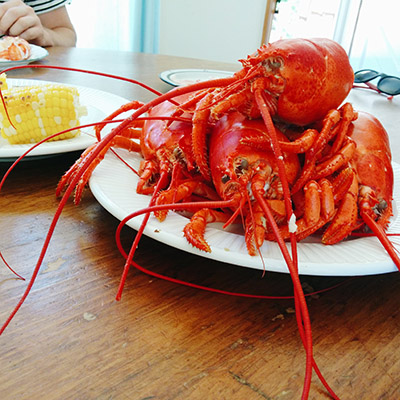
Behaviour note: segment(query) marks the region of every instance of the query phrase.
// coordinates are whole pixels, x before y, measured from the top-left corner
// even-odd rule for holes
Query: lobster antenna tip
[[[15,271],[9,264],[6,260],[0,250],[0,258],[6,266],[17,278],[18,279],[25,281],[26,279]]]
[[[120,301],[122,297],[123,296],[119,293],[118,293],[115,298],[116,301]]]

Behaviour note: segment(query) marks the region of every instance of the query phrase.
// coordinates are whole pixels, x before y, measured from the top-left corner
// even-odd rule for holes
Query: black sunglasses
[[[365,83],[369,87],[378,91],[386,94],[390,96],[400,95],[400,78],[394,76],[390,76],[370,69],[364,69],[359,71],[355,72],[354,77],[354,83]],[[369,83],[372,79],[373,80],[379,77],[380,78],[376,86]]]

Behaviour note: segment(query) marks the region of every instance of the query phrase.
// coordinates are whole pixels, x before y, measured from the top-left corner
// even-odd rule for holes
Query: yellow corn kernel
[[[6,75],[5,73],[1,73],[0,76],[0,89],[3,90],[7,90],[8,88],[8,87],[6,79]]]
[[[6,109],[0,101],[0,124],[1,134],[3,138],[7,139],[10,144],[16,144],[35,143],[49,136],[67,129],[75,127],[80,124],[80,117],[87,114],[86,107],[81,106],[79,100],[79,93],[77,88],[55,84],[36,85],[38,86],[13,87],[6,90],[1,87]],[[49,140],[59,140],[73,138],[80,134],[80,130],[78,129],[55,137]],[[0,86],[3,78],[0,74]]]

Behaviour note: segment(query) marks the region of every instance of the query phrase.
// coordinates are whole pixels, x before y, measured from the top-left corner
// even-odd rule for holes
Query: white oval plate
[[[299,273],[306,275],[335,276],[352,276],[387,273],[397,271],[396,267],[376,237],[366,237],[347,240],[332,246],[322,245],[317,237],[312,237],[306,242],[298,243]],[[206,253],[192,247],[183,236],[182,229],[189,219],[177,213],[171,211],[164,222],[160,223],[154,216],[150,217],[144,233],[150,237],[173,247],[208,258],[232,264],[262,270],[263,266],[260,257],[253,257],[248,255],[243,234],[222,230],[220,224],[211,224],[207,226],[205,237],[212,249],[212,253]],[[105,159],[95,170],[90,180],[91,191],[102,206],[118,219],[121,220],[134,211],[144,208],[148,205],[150,197],[136,194],[136,186],[138,179],[134,172],[111,153],[107,153]],[[262,256],[264,260],[266,271],[289,273],[277,243],[265,242],[261,249]],[[400,164],[393,164],[395,181],[394,190],[394,215],[391,220],[389,232],[400,233],[399,203],[400,195]],[[118,152],[128,164],[137,170],[141,159],[139,155],[120,150]],[[137,230],[143,217],[138,217],[129,221],[127,225]],[[400,251],[400,237],[391,237],[392,241]],[[119,176],[117,181],[114,176]]]
[[[31,56],[27,59],[17,61],[7,60],[0,60],[0,70],[3,70],[10,67],[30,64],[30,63],[38,61],[44,58],[49,54],[47,50],[44,48],[36,45],[30,44],[31,50]]]
[[[203,69],[176,69],[172,70],[165,71],[160,74],[160,79],[169,84],[175,86],[182,86],[195,83],[213,79],[231,77],[235,72],[217,70]]]
[[[122,105],[130,101],[122,97],[95,89],[81,86],[75,86],[79,91],[81,105],[86,106],[88,113],[89,114],[80,118],[81,125],[97,122],[102,120]],[[95,142],[94,133],[94,128],[86,128],[81,130],[81,134],[75,138],[57,141],[46,142],[37,147],[30,152],[26,157],[45,156],[52,155],[85,149]],[[6,139],[0,137],[0,162],[4,161],[8,162],[14,160],[19,157],[32,147],[32,144],[15,144],[11,145]],[[37,80],[17,79],[7,79],[10,86],[24,86],[57,83],[53,82]]]

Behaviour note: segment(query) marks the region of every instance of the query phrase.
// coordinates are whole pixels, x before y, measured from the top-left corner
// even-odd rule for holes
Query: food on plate
[[[31,48],[29,43],[25,40],[19,37],[6,36],[0,39],[0,61],[2,60],[17,61],[24,60],[29,58],[31,54]]]
[[[91,175],[108,150],[119,146],[144,156],[139,171],[133,170],[139,177],[136,192],[151,195],[148,206],[123,218],[116,232],[117,244],[126,261],[116,297],[119,301],[131,265],[156,276],[166,277],[146,270],[132,260],[151,211],[162,221],[169,209],[195,212],[184,233],[190,243],[202,250],[209,251],[204,234],[208,222],[225,221],[224,227],[237,220],[244,222],[245,240],[249,254],[263,257],[261,246],[264,240],[276,240],[292,279],[297,326],[305,352],[305,369],[302,399],[308,399],[314,371],[332,398],[339,398],[325,380],[314,358],[311,322],[306,299],[299,276],[297,242],[328,225],[321,238],[325,245],[337,243],[362,227],[367,227],[381,242],[386,251],[400,271],[400,259],[395,248],[385,233],[392,210],[393,173],[390,162],[391,156],[387,133],[373,115],[355,111],[350,103],[342,104],[352,87],[354,76],[347,54],[339,44],[327,39],[288,39],[261,46],[257,52],[241,61],[243,68],[231,77],[201,82],[176,88],[144,104],[134,100],[116,110],[96,127],[97,142],[88,148],[60,180],[56,194],[62,196],[28,287],[0,331],[5,329],[28,295],[38,273],[60,214],[69,196],[75,189],[75,204],[79,202]],[[128,255],[120,243],[120,230],[132,217],[145,215]],[[106,135],[100,135],[105,125],[128,111],[132,113]],[[284,243],[290,239],[290,247]]]
[[[294,269],[296,261],[292,262],[284,244],[285,240],[297,242],[318,231],[323,227],[327,228],[321,239],[324,244],[334,244],[344,239],[354,231],[366,226],[376,235],[399,269],[400,260],[385,232],[392,210],[393,173],[390,162],[391,157],[385,130],[373,116],[358,119],[359,115],[348,102],[340,107],[352,87],[354,75],[346,53],[337,43],[327,39],[288,39],[263,46],[254,54],[241,61],[244,69],[229,77],[177,88],[142,106],[135,101],[110,115],[109,120],[130,108],[136,111],[102,140],[97,130],[98,142],[86,151],[59,182],[58,195],[71,183],[71,178],[78,176],[75,200],[77,204],[92,172],[110,146],[122,146],[141,153],[144,159],[139,172],[138,193],[153,195],[151,203],[163,208],[162,216],[169,209],[199,210],[200,205],[188,202],[193,194],[207,199],[206,208],[233,210],[233,215],[222,216],[229,224],[239,215],[248,215],[245,237],[249,254],[258,255],[264,239],[277,241],[287,261],[289,269]],[[219,218],[215,214],[211,216],[201,215],[184,234],[190,243],[202,250],[210,251],[202,238],[207,223]],[[299,175],[290,179],[285,157],[298,154],[301,169],[295,166],[289,170]],[[352,137],[352,130],[367,129],[371,131],[370,148],[359,138]],[[377,186],[371,180],[380,168],[384,173],[385,180],[377,179],[383,186]],[[213,139],[217,128],[230,134],[219,138],[213,147]],[[246,155],[252,152],[257,160],[253,169]],[[269,153],[263,155],[257,150],[271,151],[276,159],[269,163]],[[286,143],[277,134],[279,127],[291,143]],[[234,143],[235,132],[242,129],[243,138]],[[145,212],[154,211],[159,220],[161,210],[148,207]],[[148,112],[149,120],[144,123],[137,118]],[[261,166],[261,161],[273,170],[269,175]],[[218,165],[221,160],[231,160],[230,165]],[[232,118],[236,111],[243,121]]]
[[[8,87],[3,73],[0,80],[6,88],[1,90],[4,103],[0,103],[0,122],[1,134],[3,138],[7,139],[10,144],[18,144],[35,143],[49,136],[62,131],[79,126],[80,122],[80,117],[87,114],[87,109],[80,104],[79,96],[79,92],[77,88],[64,85],[54,84],[46,84],[31,86],[24,86]],[[80,134],[80,130],[76,129],[51,138],[50,141],[74,138]]]
[[[135,102],[131,103],[132,114],[103,138],[87,150],[62,178],[57,189],[57,194],[65,193],[59,207],[60,212],[72,187],[76,184],[75,203],[79,202],[83,189],[96,165],[102,160],[107,150],[114,146],[122,146],[141,153],[144,159],[139,170],[137,193],[150,193],[149,207],[132,213],[121,221],[120,227],[134,217],[152,212],[160,219],[165,218],[165,210],[196,211],[185,236],[196,247],[208,251],[203,234],[208,222],[224,220],[226,226],[239,218],[245,220],[245,238],[248,252],[262,258],[261,245],[265,239],[277,241],[293,281],[298,327],[306,354],[305,374],[302,399],[308,399],[314,369],[332,398],[338,398],[318,369],[313,354],[311,324],[305,297],[298,273],[297,242],[332,222],[335,232],[325,231],[321,240],[326,244],[336,243],[364,224],[375,234],[400,270],[400,260],[393,245],[384,232],[391,213],[392,189],[390,149],[386,147],[386,133],[373,116],[357,121],[358,115],[348,103],[340,107],[353,86],[354,76],[347,54],[337,43],[327,39],[287,39],[263,46],[254,54],[241,61],[243,68],[231,77],[197,83],[176,88],[141,106]],[[126,261],[116,298],[120,299],[133,257],[146,223],[145,218],[127,255],[119,245]],[[357,139],[350,132],[372,128],[371,141],[366,143],[360,138],[361,149],[355,150]],[[374,187],[376,174],[370,172],[381,165],[386,181],[383,187]],[[288,168],[284,160],[289,156],[299,158],[300,168],[294,163]],[[106,119],[114,118],[129,108],[129,103]],[[289,140],[284,140],[278,133],[278,127]],[[146,112],[148,120],[144,124],[140,119]],[[291,248],[285,246],[285,240],[290,240]],[[214,201],[215,188],[220,198]],[[189,98],[181,100],[184,94],[192,94]],[[261,126],[247,125],[255,122]]]

